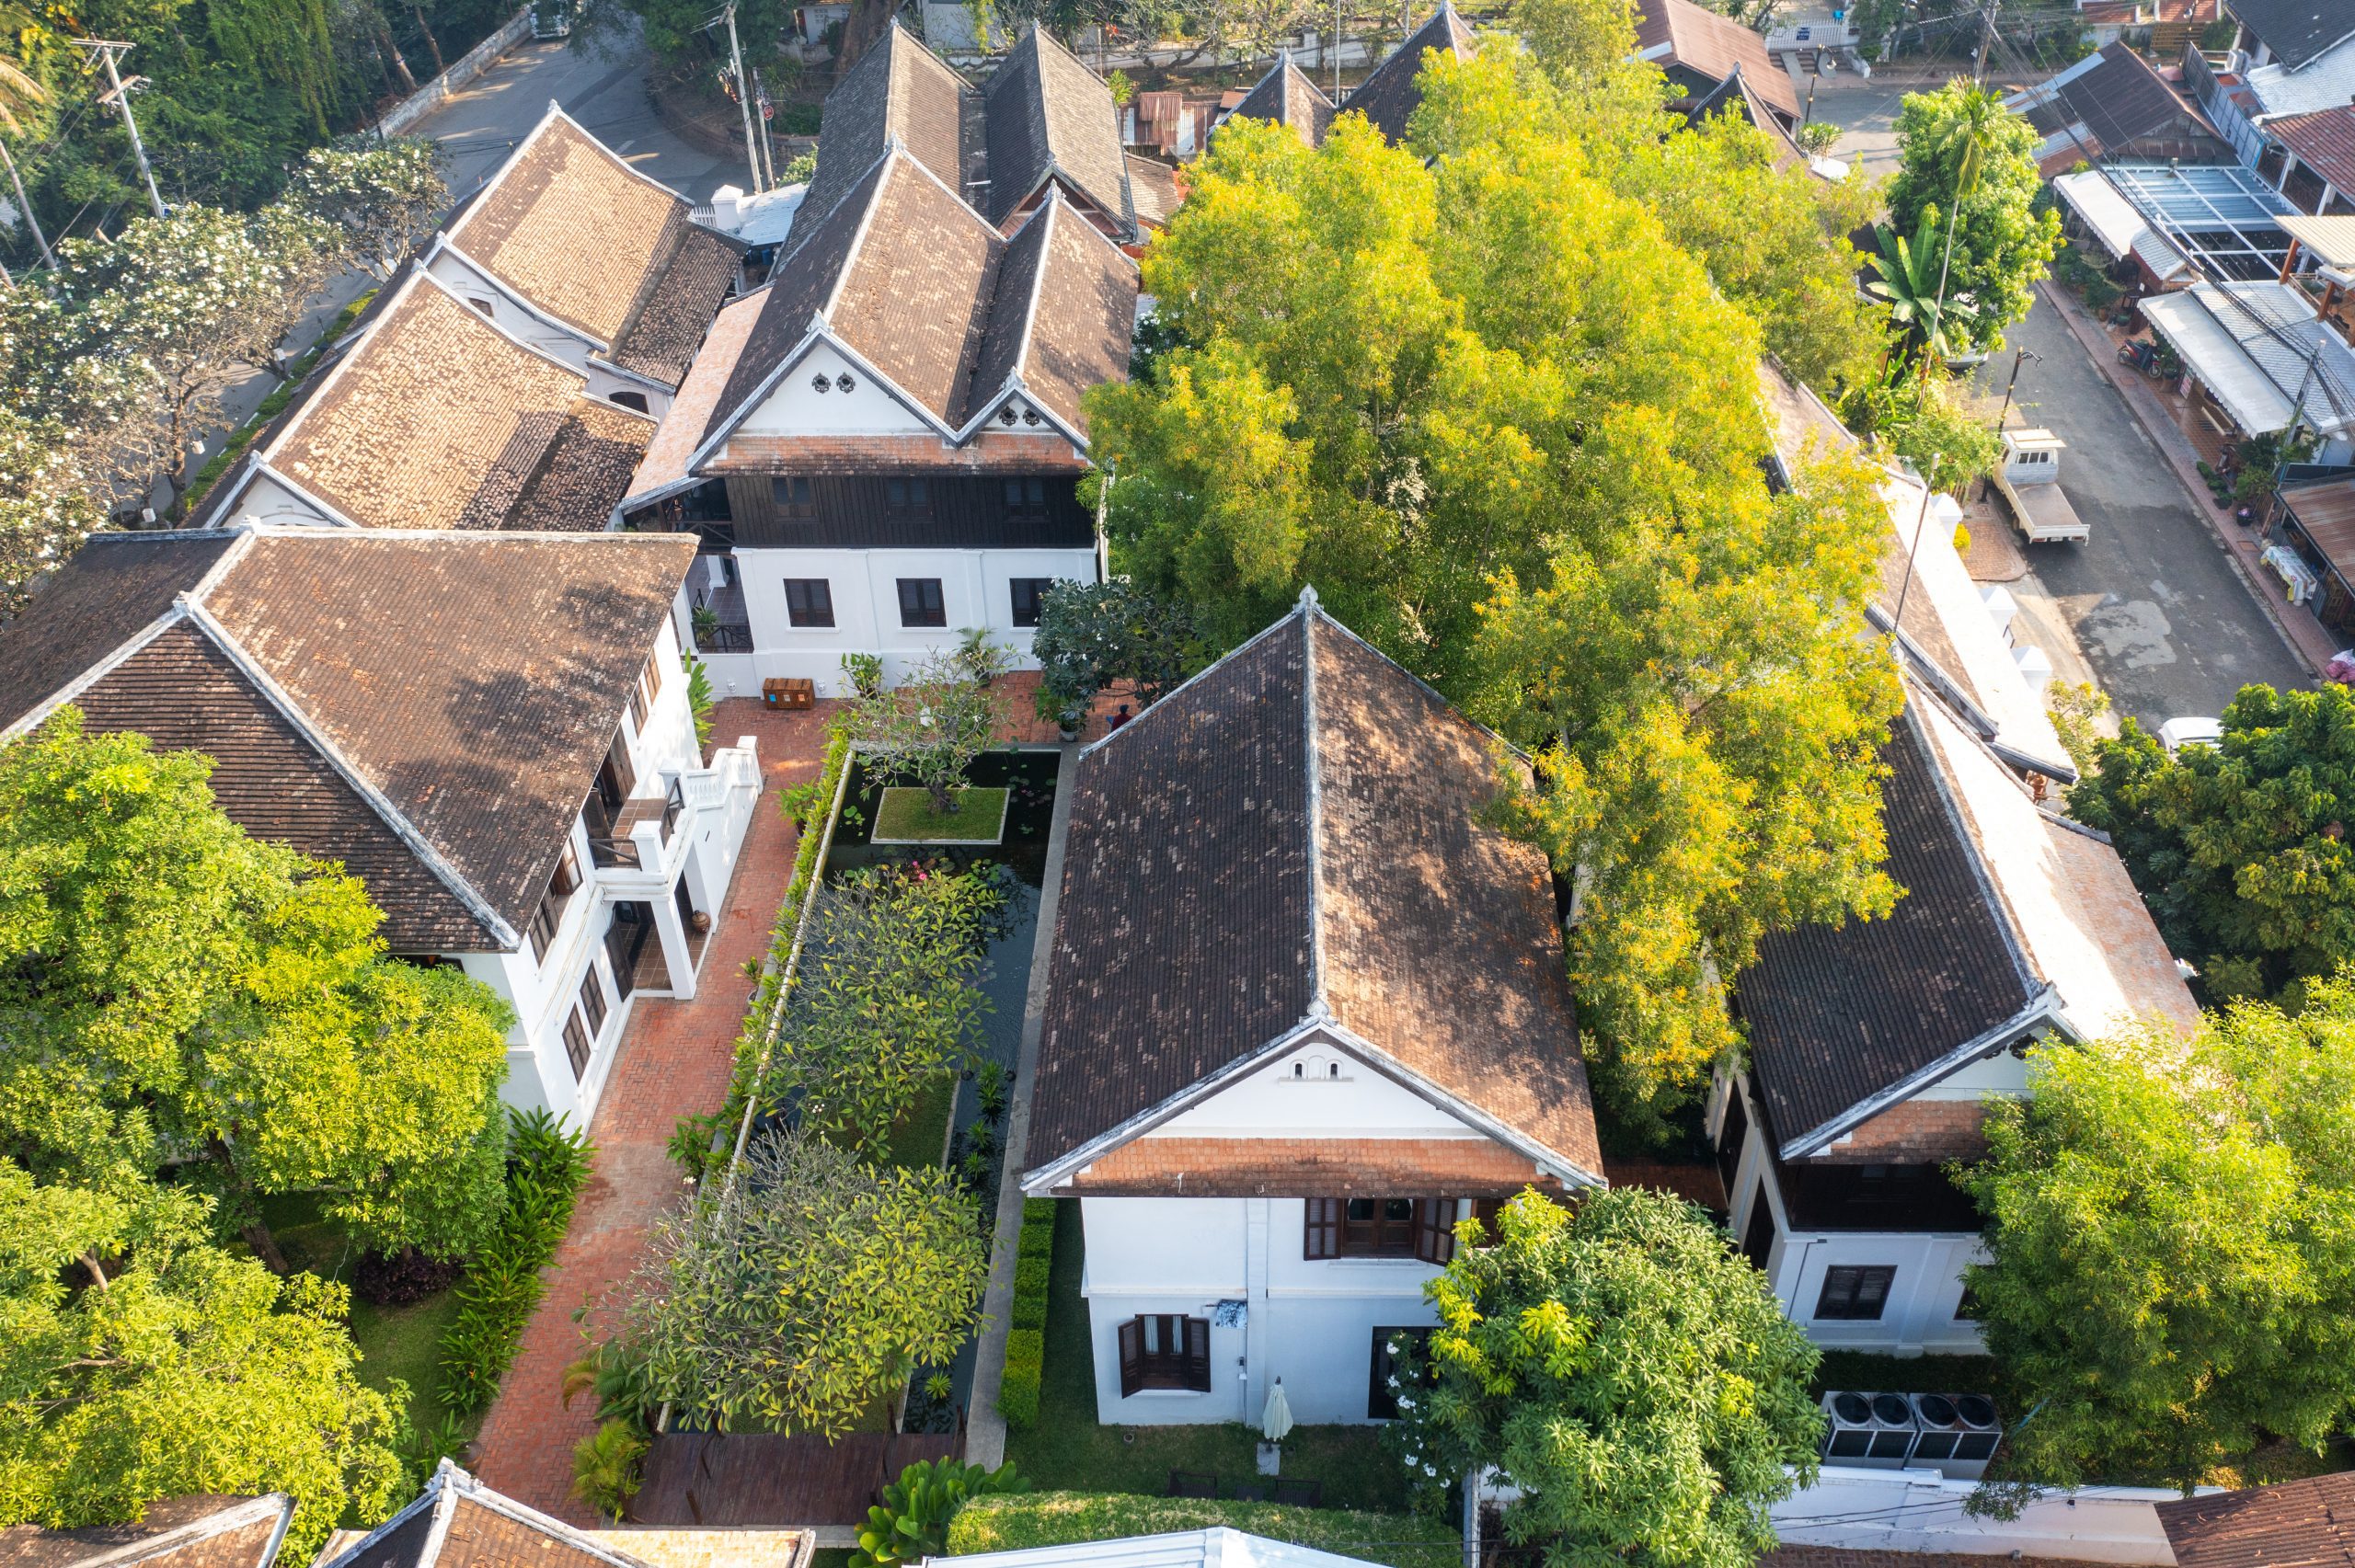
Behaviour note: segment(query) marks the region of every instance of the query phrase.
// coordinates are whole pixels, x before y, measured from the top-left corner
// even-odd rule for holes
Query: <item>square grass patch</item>
[[[927,843],[955,845],[995,845],[1004,841],[1010,792],[1005,787],[969,786],[959,793],[955,807],[946,816],[932,811],[928,791],[917,786],[891,786],[881,791],[870,841],[874,843]]]

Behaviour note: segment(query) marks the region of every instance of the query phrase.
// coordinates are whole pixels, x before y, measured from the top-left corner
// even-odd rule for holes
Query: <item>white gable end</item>
[[[257,473],[239,497],[228,514],[216,520],[213,526],[227,526],[241,522],[266,522],[304,525],[338,526],[338,521],[301,494],[277,482],[267,473]]]
[[[1270,1138],[1327,1136],[1358,1139],[1482,1139],[1487,1136],[1329,1041],[1309,1041],[1155,1128],[1146,1137],[1199,1138]]]
[[[823,340],[812,344],[787,369],[769,395],[750,412],[735,433],[749,435],[791,435],[810,434],[867,435],[937,434],[936,429],[900,400],[876,376]],[[817,390],[821,377],[826,390]]]

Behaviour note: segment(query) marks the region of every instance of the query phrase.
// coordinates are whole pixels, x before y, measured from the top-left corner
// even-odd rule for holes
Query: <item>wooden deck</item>
[[[657,1436],[645,1460],[643,1486],[629,1506],[634,1524],[682,1528],[765,1526],[826,1527],[861,1525],[880,1487],[914,1461],[949,1457],[958,1446],[953,1434],[852,1434],[833,1444],[817,1436],[781,1436],[757,1434],[674,1434]]]

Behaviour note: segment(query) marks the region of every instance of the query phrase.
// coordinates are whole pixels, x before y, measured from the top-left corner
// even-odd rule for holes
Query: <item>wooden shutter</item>
[[[1142,1319],[1131,1319],[1118,1326],[1121,1391],[1123,1398],[1134,1394],[1143,1387],[1143,1368]]]
[[[1342,1200],[1336,1198],[1310,1198],[1305,1201],[1305,1219],[1304,1254],[1306,1259],[1329,1259],[1338,1255],[1338,1229]]]
[[[1209,1391],[1211,1388],[1210,1342],[1210,1323],[1208,1320],[1189,1317],[1184,1319],[1187,1388],[1196,1391]]]
[[[1443,1265],[1452,1260],[1454,1245],[1453,1230],[1457,1207],[1457,1199],[1442,1197],[1418,1199],[1418,1218],[1414,1254],[1423,1261]]]
[[[1474,1200],[1473,1217],[1482,1225],[1484,1234],[1483,1245],[1495,1245],[1501,1240],[1499,1224],[1501,1210],[1507,1199],[1493,1197],[1484,1197]]]

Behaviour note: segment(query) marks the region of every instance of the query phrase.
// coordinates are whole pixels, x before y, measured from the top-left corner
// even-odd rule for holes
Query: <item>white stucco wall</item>
[[[937,434],[936,428],[902,403],[866,368],[821,340],[810,345],[784,372],[771,395],[748,414],[737,429],[746,435]],[[828,389],[821,395],[812,383],[821,373],[828,379]],[[851,391],[840,389],[840,377],[851,378]]]
[[[1485,1137],[1447,1111],[1374,1070],[1338,1045],[1318,1039],[1302,1046],[1154,1128],[1145,1137],[1279,1137],[1325,1133],[1357,1138],[1476,1139]]]
[[[459,252],[443,247],[436,251],[426,269],[430,275],[511,336],[561,361],[585,376],[587,395],[607,401],[615,391],[637,393],[649,400],[646,412],[658,418],[667,412],[672,395],[658,384],[621,373],[592,358],[596,349],[591,340],[556,321],[527,309],[506,285],[489,277]]]

